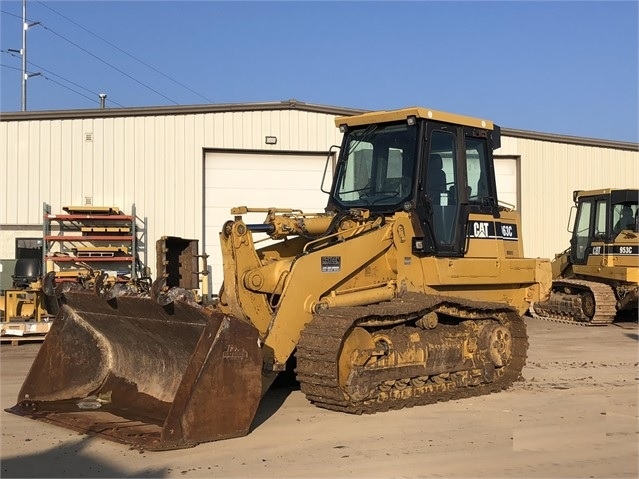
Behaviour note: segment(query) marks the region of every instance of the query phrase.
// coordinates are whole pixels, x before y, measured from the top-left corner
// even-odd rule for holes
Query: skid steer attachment
[[[178,300],[164,306],[149,298],[124,296],[104,301],[89,293],[77,292],[65,295],[66,302],[52,325],[19,393],[18,403],[6,411],[52,423],[85,433],[98,435],[142,449],[161,450],[190,447],[199,443],[247,435],[261,397],[262,387],[261,373],[262,361],[258,345],[258,331],[249,324],[229,316]]]

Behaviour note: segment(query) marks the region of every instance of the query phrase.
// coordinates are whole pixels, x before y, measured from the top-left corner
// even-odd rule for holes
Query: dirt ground
[[[527,318],[530,347],[523,380],[508,390],[497,394],[368,416],[353,416],[319,409],[311,405],[296,387],[284,387],[267,393],[248,437],[199,445],[191,449],[162,452],[139,452],[125,446],[0,411],[2,435],[0,477],[267,477],[288,478],[327,477],[387,478],[444,477],[536,478],[639,477],[638,366],[639,332],[636,321],[599,328],[580,327]],[[38,350],[40,344],[2,345],[0,351],[2,409],[14,406],[20,386]]]

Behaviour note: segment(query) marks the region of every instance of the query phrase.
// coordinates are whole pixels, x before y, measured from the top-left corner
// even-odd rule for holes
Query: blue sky
[[[27,72],[44,74],[28,79],[27,110],[83,109],[99,107],[98,93],[107,93],[107,106],[115,108],[160,105],[280,101],[293,98],[309,103],[366,109],[389,109],[415,105],[492,119],[503,127],[625,141],[639,142],[638,109],[639,46],[638,1],[506,1],[498,2],[476,1],[339,1],[298,2],[186,1],[27,1],[27,20],[42,23],[27,30]],[[6,52],[10,49],[20,49],[22,1],[1,0],[0,112],[21,110],[21,58]]]

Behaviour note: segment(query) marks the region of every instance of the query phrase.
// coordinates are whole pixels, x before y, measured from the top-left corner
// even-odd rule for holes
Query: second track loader
[[[637,319],[639,291],[639,189],[601,189],[597,190],[578,190],[573,192],[574,209],[571,226],[572,236],[569,249],[556,256],[552,263],[554,281],[550,299],[533,304],[530,311],[533,316],[554,321],[588,326],[607,325],[616,320],[618,313],[629,312]]]
[[[336,118],[343,137],[325,211],[312,214],[293,209],[236,207],[220,234],[224,277],[217,304],[204,306],[185,288],[176,287],[161,276],[147,295],[130,292],[120,296],[70,292],[25,381],[12,412],[148,449],[172,449],[247,434],[262,398],[279,372],[294,368],[302,391],[315,406],[353,414],[372,413],[501,391],[519,378],[526,359],[528,342],[523,316],[531,302],[547,299],[552,273],[549,260],[524,258],[519,213],[498,203],[492,152],[499,147],[499,128],[489,121],[421,108],[411,108]],[[266,217],[262,224],[245,223],[244,214],[262,210]],[[271,238],[272,244],[257,248],[257,238]]]

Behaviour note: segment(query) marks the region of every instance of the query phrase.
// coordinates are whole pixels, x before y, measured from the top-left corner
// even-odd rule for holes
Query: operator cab
[[[417,246],[416,253],[446,256],[463,256],[466,243],[466,233],[469,213],[478,213],[499,215],[492,157],[492,150],[499,147],[499,128],[488,121],[419,108],[408,109],[338,118],[336,122],[344,135],[327,210],[337,212],[353,209],[367,209],[373,214],[389,215],[399,211],[415,211],[423,236],[413,241]]]
[[[619,246],[607,246],[607,244],[614,243],[616,237],[624,231],[635,233],[639,232],[639,190],[607,190],[578,191],[573,192],[573,197],[575,204],[571,213],[571,261],[575,264],[586,264],[590,255],[597,255],[605,252],[618,253]],[[593,242],[601,244],[593,247]]]

